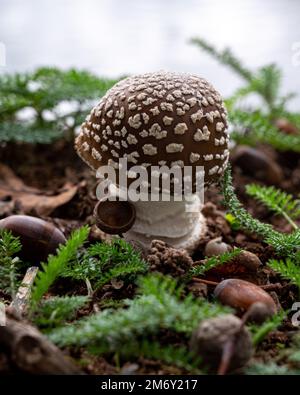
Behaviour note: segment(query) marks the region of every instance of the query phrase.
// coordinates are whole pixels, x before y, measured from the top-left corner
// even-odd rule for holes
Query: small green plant
[[[293,338],[293,339],[291,347],[284,353],[288,356],[288,360],[292,363],[296,365],[299,369],[300,371],[300,333],[298,330],[298,332]]]
[[[18,238],[14,237],[9,231],[4,230],[0,230],[0,289],[9,295],[12,299],[15,297],[17,289],[19,283],[20,275],[18,272],[18,267],[20,263],[20,259],[16,255],[21,249],[21,244]]]
[[[254,77],[253,72],[247,68],[242,64],[241,60],[236,57],[233,53],[230,48],[226,48],[220,51],[215,48],[212,44],[201,38],[191,38],[191,43],[197,46],[210,55],[222,64],[231,68],[234,72],[247,81],[251,81]]]
[[[79,259],[75,260],[71,265],[64,270],[63,277],[70,277],[76,280],[87,280],[91,283],[94,290],[98,289],[113,279],[119,279],[128,280],[133,279],[136,275],[144,273],[147,271],[148,267],[147,263],[143,260],[138,252],[129,244],[122,239],[115,239],[110,243],[96,243],[87,248]]]
[[[47,328],[56,327],[61,325],[67,321],[74,319],[78,310],[86,305],[89,300],[88,296],[56,296],[48,299],[42,300],[35,313],[33,320],[35,324],[42,328]]]
[[[89,232],[89,227],[86,226],[74,231],[69,239],[66,244],[59,247],[56,255],[50,255],[47,264],[41,262],[41,265],[43,270],[38,272],[32,293],[32,297],[31,297],[33,306],[36,306],[40,301],[44,294],[48,291],[50,287],[55,281],[63,272],[67,267],[73,259],[75,259],[78,250],[83,244],[86,240],[88,236]]]
[[[261,325],[252,325],[250,329],[252,333],[253,345],[256,347],[264,340],[269,333],[274,331],[281,325],[283,320],[286,316],[286,313],[282,311],[277,314],[276,314],[267,320]]]
[[[298,370],[290,369],[289,366],[285,365],[279,365],[275,363],[271,362],[272,363],[257,363],[252,365],[246,370],[246,374],[251,375],[270,375],[274,376],[283,375],[298,375],[300,374],[300,370]]]
[[[235,231],[239,230],[239,226],[238,222],[234,216],[230,213],[226,213],[225,216],[225,218],[228,223],[233,231]]]
[[[300,289],[300,255],[299,253],[294,256],[294,258],[286,258],[285,260],[271,259],[268,261],[268,265],[275,271],[279,273],[282,277],[292,282],[293,283]]]
[[[284,348],[275,359],[275,361],[271,363],[263,364],[259,363],[255,363],[249,366],[246,370],[245,374],[272,375],[300,375],[300,356],[299,349],[300,343],[299,330],[293,337],[291,343],[288,348]]]
[[[234,55],[230,49],[226,48],[220,51],[216,49],[213,45],[209,43],[205,40],[200,38],[194,38],[190,41],[196,45],[214,58],[222,64],[230,68],[247,83],[245,86],[237,90],[227,102],[230,108],[240,99],[245,97],[251,93],[256,93],[262,98],[266,105],[270,114],[281,113],[289,100],[295,96],[295,93],[290,93],[285,96],[280,96],[280,91],[282,79],[282,71],[274,64],[270,64],[262,67],[255,71],[253,71],[244,66],[240,60]]]
[[[232,181],[231,169],[229,165],[224,174],[221,185],[222,185],[222,191],[225,205],[230,213],[234,218],[239,227],[251,233],[257,234],[261,236],[265,239],[267,239],[277,233],[273,229],[271,225],[263,223],[258,220],[253,218],[242,206],[238,198],[235,193],[234,187]]]
[[[195,374],[201,374],[199,367],[202,360],[198,357],[185,346],[181,346],[169,344],[165,345],[156,340],[144,339],[139,341],[125,342],[119,345],[116,351],[116,355],[120,356],[127,360],[134,358],[145,358],[162,362],[165,364],[185,369],[187,372]],[[93,347],[88,350],[96,355],[103,354],[104,349],[100,347]]]
[[[240,109],[235,109],[231,111],[230,110],[229,119],[233,129],[230,137],[239,144],[243,144],[252,146],[256,146],[258,143],[272,145],[276,150],[283,151],[291,151],[299,153],[300,151],[300,135],[290,135],[279,131],[270,120],[269,118],[264,115],[259,111],[247,112]],[[288,118],[287,113],[284,117]]]
[[[287,257],[285,261],[273,259],[268,262],[270,266],[284,277],[288,279],[300,287],[300,278],[299,274],[300,266],[300,230],[291,218],[298,217],[298,201],[294,202],[291,196],[282,191],[278,190],[273,187],[266,187],[252,186],[248,187],[248,191],[252,196],[256,197],[277,213],[282,215],[294,224],[295,230],[289,234],[282,233],[275,231],[271,225],[265,224],[254,218],[243,208],[236,195],[232,183],[232,179],[230,167],[228,167],[223,177],[222,186],[225,205],[229,211],[235,218],[241,228],[249,232],[260,235],[266,243],[272,245],[278,255]]]
[[[0,141],[16,141],[32,143],[49,143],[59,138],[73,137],[74,128],[83,121],[87,111],[95,100],[99,100],[117,80],[101,79],[86,71],[79,71],[72,69],[67,71],[63,71],[57,68],[41,68],[31,73],[4,75],[0,76]],[[23,119],[25,109],[31,115]]]
[[[203,300],[198,300],[190,295],[183,295],[183,287],[178,287],[175,280],[167,276],[157,275],[148,275],[140,278],[139,295],[135,299],[126,301],[127,307],[115,310],[107,309],[102,312],[78,321],[75,325],[55,329],[49,333],[50,339],[61,346],[85,346],[95,348],[100,352],[120,352],[124,344],[148,339],[152,335],[158,336],[161,330],[168,330],[189,336],[201,320],[229,311],[229,309]]]
[[[244,209],[235,193],[234,187],[232,181],[231,169],[229,165],[225,172],[221,183],[224,201],[224,203],[231,215],[233,215],[239,227],[244,230],[258,235],[262,237],[264,242],[273,246],[277,253],[284,256],[293,255],[300,247],[300,233],[299,229],[289,234],[281,233],[273,229],[273,227],[269,224],[264,223],[254,218]]]
[[[213,268],[224,264],[230,261],[235,258],[240,254],[242,250],[238,248],[236,248],[232,251],[226,252],[220,255],[205,258],[203,262],[200,264],[192,268],[190,274],[192,276],[198,276],[203,274],[207,271]]]
[[[300,133],[297,135],[289,135],[282,132],[274,125],[274,120],[280,118],[286,119],[300,130],[300,114],[287,111],[286,106],[289,100],[296,96],[293,92],[283,96],[281,94],[282,72],[275,64],[270,64],[253,71],[248,68],[234,55],[230,49],[218,50],[211,44],[200,38],[195,38],[191,41],[222,64],[228,67],[245,81],[245,85],[240,88],[229,98],[225,101],[229,111],[229,120],[232,127],[231,138],[239,144],[253,145],[254,146],[259,143],[268,144],[281,151],[289,151],[300,152]],[[262,112],[261,105],[257,108],[250,106],[247,102],[247,107],[243,105],[242,99],[253,93],[260,97],[265,105]]]
[[[299,234],[299,226],[293,221],[300,217],[300,203],[298,199],[294,199],[293,196],[272,186],[261,186],[254,184],[246,186],[246,192],[251,196],[265,205],[273,212],[284,217],[296,231],[296,234]],[[300,254],[298,250],[295,253],[283,260],[272,259],[268,261],[269,266],[283,277],[289,280],[300,288]]]
[[[246,190],[247,194],[253,197],[257,200],[263,203],[268,209],[277,214],[282,216],[290,223],[293,228],[297,230],[298,228],[294,220],[300,217],[300,201],[296,199],[291,195],[274,187],[270,186],[261,186],[256,184],[246,185]]]

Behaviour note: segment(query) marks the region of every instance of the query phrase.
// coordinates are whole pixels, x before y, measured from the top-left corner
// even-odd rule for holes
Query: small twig
[[[268,291],[272,291],[281,290],[283,288],[282,284],[278,283],[276,283],[272,284],[260,285],[260,287],[264,290]]]
[[[32,286],[33,284],[38,271],[38,267],[32,267],[28,268],[21,284],[10,306],[11,307],[21,316],[25,314],[28,308],[31,292]]]
[[[94,292],[92,288],[91,284],[88,278],[85,279],[85,280],[87,288],[88,293],[88,297],[92,299],[93,297]]]
[[[249,308],[244,314],[241,319],[241,323],[237,330],[232,335],[225,344],[223,350],[221,361],[219,365],[218,371],[218,375],[225,375],[227,372],[229,368],[232,357],[234,353],[237,339],[238,335],[240,334],[244,327],[251,313]]]
[[[192,279],[193,281],[209,285],[216,286],[220,283],[212,281],[201,279],[196,277],[192,277]]]
[[[88,296],[91,300],[92,302],[92,306],[95,313],[98,313],[100,311],[98,306],[96,302],[94,301],[95,297],[95,294],[92,288],[92,286],[88,278],[85,279],[85,280],[88,292]]]
[[[281,213],[283,216],[292,227],[294,230],[298,230],[299,229],[298,225],[294,222],[286,212],[282,211]]]
[[[230,364],[231,359],[234,351],[235,341],[235,335],[234,335],[226,342],[224,346],[221,361],[218,370],[218,375],[225,375],[227,371]]]

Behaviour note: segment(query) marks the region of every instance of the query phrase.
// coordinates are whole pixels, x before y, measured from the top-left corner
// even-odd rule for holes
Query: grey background
[[[54,65],[66,68],[70,67],[87,68],[101,76],[113,76],[165,69],[197,73],[207,78],[226,96],[242,83],[232,72],[220,66],[213,60],[188,42],[191,37],[200,36],[209,40],[220,48],[229,45],[248,66],[254,67],[275,61],[281,66],[284,72],[284,80],[283,93],[292,90],[300,93],[300,65],[296,68],[292,63],[292,44],[300,41],[300,0],[132,0],[0,0],[0,41],[6,45],[7,63],[5,68],[0,68],[0,73],[7,71],[26,71],[42,65]],[[300,96],[290,106],[294,109],[300,109]]]

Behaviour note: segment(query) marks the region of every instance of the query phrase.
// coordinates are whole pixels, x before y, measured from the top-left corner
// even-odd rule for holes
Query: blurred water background
[[[99,75],[114,77],[122,75],[164,69],[197,73],[207,78],[226,96],[230,95],[242,82],[230,71],[189,43],[189,38],[197,36],[207,39],[219,48],[228,46],[249,66],[254,68],[270,62],[277,62],[284,71],[283,92],[294,91],[299,92],[299,97],[293,101],[291,108],[300,109],[300,66],[293,65],[292,43],[300,42],[300,0],[112,0],[0,0],[0,41],[6,46],[6,67],[0,67],[0,73],[31,70],[38,66],[53,65],[65,68],[73,67],[89,69]]]

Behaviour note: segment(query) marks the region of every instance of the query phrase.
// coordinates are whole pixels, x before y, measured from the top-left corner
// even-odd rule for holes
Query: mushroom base
[[[162,201],[155,202],[151,201],[140,201],[133,203],[136,210],[136,219],[133,227],[123,235],[127,241],[136,243],[147,251],[150,247],[152,240],[160,239],[175,248],[187,250],[189,253],[193,253],[199,244],[199,240],[203,237],[206,231],[206,222],[204,216],[200,213],[202,205],[198,196],[194,194],[190,199],[179,202],[171,201],[166,202]]]

